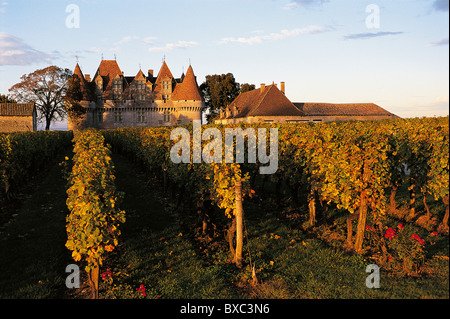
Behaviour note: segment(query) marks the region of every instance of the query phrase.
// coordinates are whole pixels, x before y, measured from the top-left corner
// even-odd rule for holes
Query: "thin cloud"
[[[431,46],[440,46],[449,45],[449,38],[444,38],[446,39],[441,39],[441,40],[430,43]]]
[[[344,36],[344,39],[349,40],[363,39],[367,39],[379,37],[394,35],[399,35],[405,33],[403,32],[377,32],[375,33],[365,33],[351,34]]]
[[[177,49],[184,49],[196,46],[198,45],[198,43],[194,41],[179,41],[176,43],[169,43],[164,46],[160,47],[151,47],[147,50],[150,52],[164,52],[171,51]]]
[[[47,53],[34,49],[27,44],[21,39],[17,37],[11,35],[4,32],[0,32],[0,65],[30,65],[36,63],[43,63],[41,62],[50,63],[54,59],[59,57],[59,52],[55,51],[51,54]]]
[[[6,13],[8,4],[8,2],[4,1],[0,4],[0,14]]]
[[[450,12],[449,11],[449,0],[435,0],[433,4],[433,8],[438,11]]]
[[[144,38],[143,39],[144,43],[148,44],[152,44],[156,41],[155,40],[159,39],[156,37],[146,37]]]
[[[317,34],[326,32],[330,30],[329,28],[322,26],[311,25],[304,28],[298,28],[290,30],[282,30],[277,33],[272,33],[264,35],[258,35],[250,37],[239,37],[237,38],[233,37],[229,37],[223,38],[218,42],[222,44],[234,43],[238,43],[249,44],[249,45],[257,43],[261,43],[264,41],[270,41],[281,40],[287,38],[301,36],[299,35]]]
[[[114,43],[117,46],[127,43],[133,40],[138,40],[139,38],[139,36],[126,36],[124,37],[118,41]]]
[[[315,6],[320,6],[330,1],[331,0],[296,0],[292,1],[282,8],[286,10],[291,10],[295,9],[299,7],[304,7],[309,8]]]

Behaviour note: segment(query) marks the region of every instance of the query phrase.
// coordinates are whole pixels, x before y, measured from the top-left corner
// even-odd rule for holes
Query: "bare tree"
[[[67,83],[73,72],[68,69],[63,69],[56,66],[50,66],[43,69],[39,69],[27,75],[21,76],[21,82],[16,84],[9,89],[10,96],[19,102],[24,103],[35,103],[39,120],[45,119],[46,124],[45,129],[49,131],[50,124],[53,120],[64,119],[66,115],[66,111],[64,105],[64,100],[68,87]]]

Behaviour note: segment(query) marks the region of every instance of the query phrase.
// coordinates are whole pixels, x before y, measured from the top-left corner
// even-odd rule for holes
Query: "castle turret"
[[[192,67],[190,65],[186,74],[183,79],[182,83],[178,84],[175,89],[172,96],[172,100],[190,100],[201,101],[202,97],[200,93]]]

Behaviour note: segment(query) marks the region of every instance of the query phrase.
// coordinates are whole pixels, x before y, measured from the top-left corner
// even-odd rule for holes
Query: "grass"
[[[275,298],[279,299],[332,298],[448,298],[448,259],[429,256],[429,266],[433,269],[432,274],[415,277],[410,277],[391,272],[382,272],[381,289],[368,289],[365,285],[365,267],[373,262],[365,256],[348,253],[338,244],[321,240],[310,232],[301,231],[265,200],[262,206],[256,201],[245,201],[246,227],[247,234],[244,251],[246,263],[243,269],[239,270],[230,262],[227,245],[221,231],[209,242],[198,236],[198,225],[174,212],[169,198],[162,197],[162,191],[151,184],[149,188],[145,187],[145,176],[136,174],[133,164],[118,155],[113,158],[117,168],[117,186],[128,194],[121,205],[127,212],[127,221],[124,226],[122,238],[124,245],[111,260],[110,266],[126,270],[126,275],[121,278],[119,273],[111,286],[102,285],[106,298],[138,298],[143,296],[136,290],[142,283],[146,289],[146,298]],[[431,255],[448,256],[448,237],[440,236]],[[345,217],[333,210],[329,222],[338,225],[345,224]],[[212,217],[219,225],[226,220],[221,212],[217,211]],[[252,284],[252,268],[253,264],[259,281],[257,285]],[[333,231],[345,236],[344,226],[336,226]]]
[[[287,217],[287,208],[278,208],[269,196],[261,203],[257,199],[244,201],[245,217],[244,268],[238,269],[231,263],[224,231],[228,221],[218,209],[210,217],[217,226],[216,234],[210,238],[199,236],[199,227],[194,218],[187,218],[188,212],[175,210],[171,199],[164,196],[159,183],[149,182],[135,164],[119,155],[114,155],[113,160],[116,166],[116,183],[118,190],[125,193],[120,207],[126,211],[126,222],[121,227],[120,245],[109,255],[101,269],[101,273],[111,272],[112,276],[101,279],[100,298],[144,298],[141,287],[145,287],[145,297],[155,299],[209,299],[213,298],[232,299],[248,298],[279,299],[402,298],[449,298],[448,237],[439,235],[428,250],[425,272],[418,276],[407,276],[397,272],[381,270],[381,289],[367,289],[365,267],[372,262],[367,256],[352,254],[343,249],[341,239],[345,237],[345,215],[336,210],[329,210],[328,224],[305,230],[301,226],[305,219],[293,220]],[[64,246],[66,238],[65,227],[65,181],[61,178],[61,168],[54,164],[40,183],[23,201],[14,219],[4,226],[0,235],[0,298],[88,298],[87,290],[71,291],[65,287],[65,267],[72,262],[70,253]],[[407,226],[412,227],[422,236],[428,231],[412,223]],[[399,218],[387,217],[386,223],[398,224]],[[253,265],[259,284],[252,283],[252,269]]]
[[[64,245],[66,240],[65,225],[65,217],[67,213],[65,202],[65,186],[66,182],[61,176],[61,169],[57,164],[53,164],[49,170],[38,174],[40,181],[35,181],[32,193],[28,195],[21,195],[21,204],[8,222],[4,224],[0,233],[0,254],[2,262],[0,264],[0,298],[63,298],[65,291],[65,267],[72,262],[70,256]]]

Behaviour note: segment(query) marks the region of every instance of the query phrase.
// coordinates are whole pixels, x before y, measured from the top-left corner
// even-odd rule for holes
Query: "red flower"
[[[366,225],[366,230],[370,231],[373,229],[368,225]]]
[[[396,236],[395,229],[393,229],[390,227],[389,227],[386,232],[385,234],[385,238],[388,238],[390,240],[394,238]]]
[[[404,227],[400,222],[397,227],[399,229],[404,229]]]
[[[110,269],[107,269],[106,271],[101,274],[103,280],[108,279],[112,277],[112,271],[111,273]]]
[[[415,239],[420,243],[418,244],[424,245],[426,243],[424,239],[422,239],[416,234],[412,234],[411,237],[411,239]]]
[[[141,284],[139,288],[136,288],[136,290],[142,293],[143,297],[146,297],[145,288],[143,284]]]
[[[439,234],[435,231],[434,230],[431,234],[431,235],[436,236]]]

